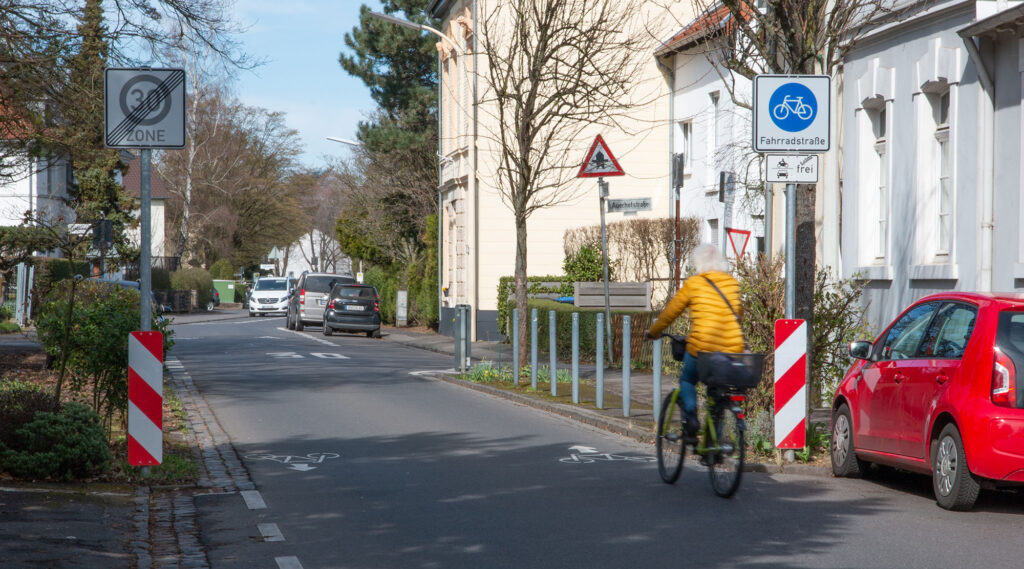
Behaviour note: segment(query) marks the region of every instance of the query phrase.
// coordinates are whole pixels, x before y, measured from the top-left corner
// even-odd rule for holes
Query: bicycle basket
[[[697,364],[699,380],[710,386],[742,390],[756,387],[760,381],[762,374],[765,354],[746,352],[742,353],[702,352],[698,354]]]

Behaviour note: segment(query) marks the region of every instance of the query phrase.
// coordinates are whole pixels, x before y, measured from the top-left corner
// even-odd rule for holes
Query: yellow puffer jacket
[[[716,351],[735,353],[744,351],[744,343],[741,328],[729,307],[704,277],[710,278],[726,297],[738,316],[742,316],[740,301],[740,287],[738,281],[725,272],[710,271],[688,278],[651,327],[648,333],[653,336],[658,335],[688,308],[692,327],[687,337],[687,351],[694,356],[699,352]]]

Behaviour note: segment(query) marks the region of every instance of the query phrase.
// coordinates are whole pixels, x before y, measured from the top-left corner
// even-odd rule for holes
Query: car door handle
[[[900,383],[907,378],[904,374],[897,373],[895,374],[894,375],[894,380],[896,383]]]

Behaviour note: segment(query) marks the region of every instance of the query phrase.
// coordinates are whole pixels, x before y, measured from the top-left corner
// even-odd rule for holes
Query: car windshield
[[[372,299],[376,297],[374,290],[370,287],[340,287],[335,290],[334,297],[345,298],[351,298]]]
[[[306,277],[303,287],[306,292],[311,292],[328,293],[333,285],[338,282],[343,282],[343,277],[339,277],[334,275],[315,275]]]
[[[267,279],[259,279],[256,284],[254,290],[261,291],[283,291],[287,290],[287,283],[285,280]]]

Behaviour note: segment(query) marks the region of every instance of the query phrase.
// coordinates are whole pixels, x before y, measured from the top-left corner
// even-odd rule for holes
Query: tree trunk
[[[517,214],[516,219],[516,250],[514,280],[515,286],[515,305],[519,315],[519,326],[518,335],[520,348],[519,353],[519,362],[520,366],[526,365],[528,358],[528,330],[530,326],[530,317],[528,313],[527,298],[528,285],[527,280],[527,236],[526,217]]]
[[[798,185],[796,193],[797,206],[796,219],[796,249],[795,318],[804,320],[807,324],[808,339],[814,338],[814,295],[816,240],[815,235],[815,185]],[[813,344],[809,341],[807,347],[807,362],[813,361]],[[808,390],[808,402],[817,398]]]

